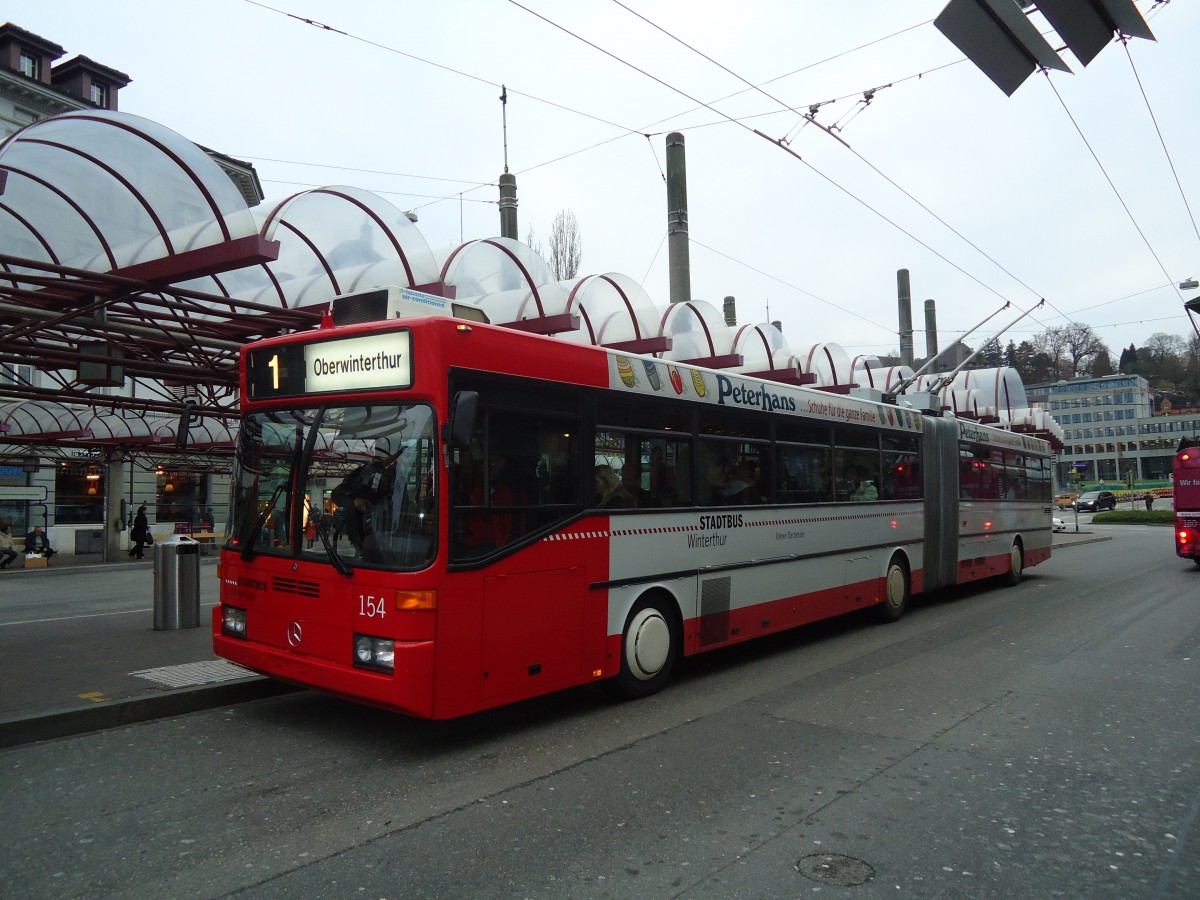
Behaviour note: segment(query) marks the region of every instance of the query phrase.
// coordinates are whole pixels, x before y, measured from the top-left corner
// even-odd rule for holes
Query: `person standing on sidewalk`
[[[16,560],[18,556],[17,552],[13,548],[13,541],[10,524],[6,521],[0,527],[0,557],[3,561],[0,564],[0,569],[6,569],[10,563]]]
[[[150,534],[146,512],[146,506],[142,504],[137,511],[131,531],[130,536],[134,543],[134,547],[130,549],[129,554],[131,558],[144,559],[144,546],[150,542]]]

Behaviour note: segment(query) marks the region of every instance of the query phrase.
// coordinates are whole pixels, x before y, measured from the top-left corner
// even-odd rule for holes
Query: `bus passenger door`
[[[584,568],[580,567],[491,576],[484,581],[481,699],[491,701],[532,695],[582,681],[584,661],[596,654],[585,654],[585,633],[586,611],[596,592],[589,591]]]

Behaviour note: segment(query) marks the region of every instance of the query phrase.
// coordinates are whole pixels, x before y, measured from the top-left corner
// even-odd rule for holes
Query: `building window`
[[[85,461],[75,460],[70,462],[61,462],[56,473],[55,486],[55,520],[56,524],[81,523],[100,523],[104,521],[103,504],[105,485],[102,467]]]
[[[90,87],[90,96],[91,102],[102,108],[108,108],[108,87],[103,84],[93,82]]]
[[[21,51],[19,59],[19,71],[26,77],[36,80],[40,80],[41,74],[41,61],[39,57],[25,51]]]
[[[0,365],[0,384],[12,384],[33,385],[33,366],[10,364],[5,363]]]

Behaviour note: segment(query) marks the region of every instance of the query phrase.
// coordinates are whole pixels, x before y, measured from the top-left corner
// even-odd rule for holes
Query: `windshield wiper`
[[[332,541],[329,538],[327,528],[317,527],[317,533],[328,556],[335,568],[341,575],[349,577],[353,575],[353,570],[347,562],[341,557]]]

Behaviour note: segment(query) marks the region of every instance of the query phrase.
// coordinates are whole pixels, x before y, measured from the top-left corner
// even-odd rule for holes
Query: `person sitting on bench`
[[[49,544],[48,537],[44,532],[42,526],[35,525],[32,530],[25,536],[25,552],[28,554],[35,553],[39,555],[43,555],[48,560],[57,552]]]
[[[0,569],[7,568],[9,564],[18,558],[18,554],[13,547],[13,539],[11,533],[11,525],[6,521],[0,524],[0,559]]]

